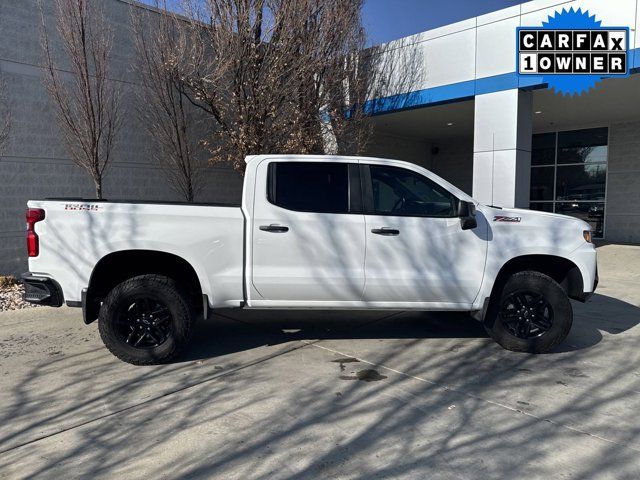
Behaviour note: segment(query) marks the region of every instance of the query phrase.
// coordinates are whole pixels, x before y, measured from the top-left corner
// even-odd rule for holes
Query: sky
[[[366,0],[363,12],[363,23],[368,32],[370,46],[379,44],[480,15],[521,3],[526,0]],[[169,4],[179,5],[179,0],[168,0]],[[153,0],[140,0],[144,3],[153,3]]]
[[[511,0],[366,0],[365,6],[363,10],[363,23],[368,33],[370,44],[374,45],[397,39],[431,29],[522,3],[526,0],[515,1]]]

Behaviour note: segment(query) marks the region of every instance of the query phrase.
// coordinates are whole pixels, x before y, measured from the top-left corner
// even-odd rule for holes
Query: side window
[[[268,199],[271,203],[289,210],[322,213],[349,213],[349,185],[348,164],[342,163],[294,162],[274,162],[269,165]]]
[[[370,165],[370,170],[372,183],[373,203],[374,214],[385,215],[436,217],[456,217],[456,210],[457,200],[452,194],[427,178],[413,171],[396,167]]]

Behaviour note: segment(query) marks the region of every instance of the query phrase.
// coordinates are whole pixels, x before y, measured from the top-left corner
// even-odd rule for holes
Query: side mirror
[[[471,202],[460,201],[458,207],[458,216],[460,219],[462,229],[465,230],[472,229],[477,227],[476,212],[475,204]]]

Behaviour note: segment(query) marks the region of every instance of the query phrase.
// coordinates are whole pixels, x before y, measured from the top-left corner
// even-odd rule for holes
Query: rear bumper
[[[48,277],[36,276],[29,272],[22,275],[22,280],[24,284],[25,288],[24,300],[28,302],[40,305],[56,307],[60,307],[64,302],[63,292],[59,284],[54,280]]]

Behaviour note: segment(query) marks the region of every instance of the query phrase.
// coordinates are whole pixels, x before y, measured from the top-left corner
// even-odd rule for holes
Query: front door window
[[[413,171],[396,167],[370,165],[373,195],[373,214],[378,215],[413,216],[420,217],[456,217],[456,200],[453,195],[435,183]]]

